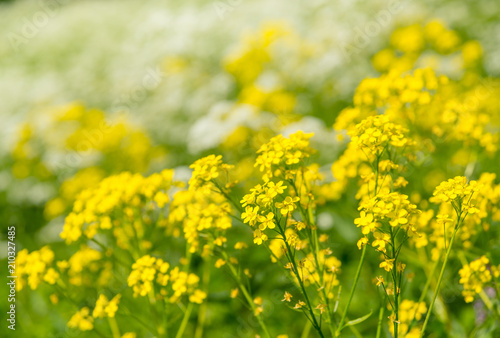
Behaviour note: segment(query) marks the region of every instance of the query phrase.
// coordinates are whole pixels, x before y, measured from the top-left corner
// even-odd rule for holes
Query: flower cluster
[[[419,321],[425,315],[427,311],[427,307],[424,301],[420,303],[405,299],[399,304],[399,329],[403,337],[410,338],[420,338],[421,329],[416,326],[410,327],[410,326],[414,320]],[[393,325],[388,326],[392,334],[394,335]],[[390,325],[395,318],[390,317],[391,322]]]
[[[106,178],[95,188],[86,190],[79,194],[72,211],[66,218],[63,230],[60,236],[69,244],[78,240],[84,235],[90,239],[94,237],[98,231],[111,231],[116,238],[127,238],[123,234],[130,231],[133,226],[138,233],[144,232],[135,216],[139,214],[139,210],[145,209],[163,208],[170,200],[168,193],[170,188],[174,186],[172,170],[164,170],[147,177],[138,174],[124,173]],[[126,242],[121,242],[125,248],[130,244]]]
[[[170,264],[158,258],[147,255],[137,260],[132,266],[132,271],[128,278],[128,285],[134,290],[134,297],[142,296],[146,296],[153,292],[156,284],[160,290],[160,295],[167,301],[171,303],[176,303],[180,301],[183,296],[189,296],[189,302],[201,304],[206,297],[206,293],[197,288],[200,279],[196,274],[181,271],[177,266],[170,270]]]
[[[481,293],[484,287],[491,282],[493,277],[496,278],[500,277],[500,265],[497,266],[491,265],[489,260],[485,255],[465,265],[459,272],[460,278],[459,282],[463,285],[464,289],[462,292],[466,302],[469,303],[473,301],[475,295]]]
[[[79,103],[71,103],[64,106],[53,107],[39,116],[34,116],[20,128],[20,132],[10,152],[13,162],[11,170],[13,176],[20,179],[31,177],[35,179],[32,183],[42,182],[51,186],[54,192],[58,192],[57,196],[50,192],[36,202],[41,204],[46,218],[51,219],[68,212],[78,193],[96,183],[108,174],[125,170],[140,172],[147,171],[151,163],[166,155],[163,147],[154,145],[145,131],[123,118],[114,120],[110,120],[106,112],[96,109],[90,109]],[[20,190],[19,182],[11,187]],[[84,161],[81,154],[85,154]]]
[[[222,174],[227,174],[228,170],[235,166],[227,164],[222,161],[222,155],[217,156],[212,154],[196,161],[189,167],[193,169],[192,177],[189,181],[189,189],[196,189],[209,183],[213,184],[214,180],[218,178]]]
[[[288,139],[281,135],[281,134],[272,138],[268,143],[262,145],[258,151],[259,155],[256,160],[255,167],[259,167],[259,171],[264,172],[263,180],[267,181],[274,177],[282,177],[288,180],[295,177],[297,167],[299,163],[303,163],[312,153],[312,150],[309,146],[309,140],[313,135],[313,133],[306,134],[301,131],[291,134]]]
[[[84,307],[78,311],[72,316],[67,324],[68,328],[76,328],[82,331],[88,331],[93,329],[94,328],[93,321],[94,323],[94,318],[92,317],[90,313],[90,309],[88,307]]]
[[[388,232],[392,231],[388,228],[403,229],[409,235],[418,233],[414,223],[414,216],[420,213],[416,206],[410,202],[408,196],[397,192],[382,192],[372,198],[362,202],[359,208],[360,212],[360,216],[354,220],[355,224],[362,229],[362,232],[365,236],[358,243],[358,247],[360,247],[368,242],[367,235],[372,232],[374,239],[371,245],[381,252],[386,252],[386,245],[391,237]],[[389,269],[393,269],[391,265]]]
[[[365,153],[370,159],[374,156],[380,155],[385,150],[390,151],[386,148],[390,147],[402,149],[413,145],[413,141],[405,136],[409,130],[397,124],[390,122],[389,118],[385,115],[375,115],[368,117],[354,127],[354,128],[348,132],[351,137],[351,141],[357,148]]]
[[[40,250],[32,251],[30,254],[27,249],[23,249],[17,254],[15,262],[16,268],[17,278],[16,286],[17,290],[22,290],[27,283],[33,291],[36,289],[42,281],[44,281],[50,284],[55,284],[60,274],[52,267],[54,259],[54,253],[48,246],[44,246]]]
[[[210,249],[215,243],[220,244],[225,241],[224,232],[232,226],[230,215],[232,208],[224,196],[211,190],[203,189],[194,190],[194,189],[178,191],[174,196],[170,207],[168,219],[169,223],[177,230],[182,230],[189,247],[189,251],[193,253],[199,250],[201,246],[201,241],[205,239],[208,243],[203,248],[203,252],[206,254],[210,253]]]
[[[317,257],[317,262],[312,253],[307,255],[304,259],[299,262],[299,267],[298,274],[304,281],[306,285],[312,284],[319,288],[324,288],[326,297],[330,299],[334,298],[333,289],[334,287],[339,285],[339,281],[337,277],[340,273],[340,269],[342,264],[340,260],[332,255],[332,251],[329,249],[319,250]]]
[[[290,216],[293,211],[297,208],[297,204],[299,197],[284,196],[286,187],[282,181],[275,183],[272,181],[268,181],[258,185],[251,189],[249,194],[245,195],[240,202],[245,209],[241,216],[244,223],[248,223],[251,227],[257,227],[254,231],[254,243],[261,244],[269,238],[263,231],[267,229],[274,229],[281,218],[286,218]]]
[[[361,178],[363,182],[355,197],[361,201],[371,197],[383,190],[389,191],[406,186],[408,183],[402,175],[406,166],[406,162],[415,159],[415,142],[407,136],[409,130],[392,121],[386,114],[368,116],[358,124],[349,127],[348,135],[352,136],[347,148],[337,161],[332,164],[332,172],[336,181],[326,185],[327,188],[323,189],[326,194],[327,198],[337,199],[341,197],[350,180],[357,177]]]
[[[102,285],[106,285],[113,276],[113,265],[111,262],[103,260],[103,253],[97,250],[91,248],[85,245],[82,245],[79,250],[74,253],[68,260],[63,260],[56,263],[61,272],[67,275],[69,283],[76,286]],[[95,281],[94,278],[98,278]]]
[[[463,176],[458,176],[443,182],[437,186],[433,194],[434,198],[431,200],[437,203],[443,203],[450,202],[462,207],[459,211],[473,213],[478,212],[477,208],[471,207],[470,202],[473,194],[479,191],[480,187],[477,181],[472,181],[468,182],[467,178]]]
[[[444,23],[437,19],[433,19],[424,24],[414,24],[396,29],[392,34],[389,42],[389,46],[378,52],[373,58],[373,64],[376,69],[381,72],[385,72],[389,70],[396,70],[402,72],[410,69],[420,61],[438,68],[449,59],[450,54],[455,55],[460,62],[455,63],[461,68],[469,70],[479,68],[482,64],[482,49],[480,45],[477,41],[473,40],[462,39],[457,31],[447,28]]]
[[[490,230],[490,223],[499,219],[499,207],[500,185],[495,184],[496,175],[491,173],[483,173],[478,180],[469,182],[463,177],[456,177],[441,183],[439,190],[435,190],[435,194],[430,200],[440,204],[437,213],[430,209],[420,215],[418,220],[419,236],[411,239],[417,248],[431,244],[431,252],[433,259],[437,259],[441,251],[445,246],[445,238],[451,238],[457,221],[457,210],[462,212],[460,231],[457,235],[461,240],[456,244],[466,249],[472,248],[474,241],[481,232]]]
[[[110,301],[105,295],[101,294],[96,302],[96,304],[92,314],[94,318],[114,317],[116,312],[118,309],[118,305],[121,298],[121,294],[116,295]]]

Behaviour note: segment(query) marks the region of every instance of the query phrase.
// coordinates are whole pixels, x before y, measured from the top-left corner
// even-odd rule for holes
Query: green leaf
[[[370,317],[372,315],[373,311],[371,311],[371,312],[364,316],[353,320],[348,321],[344,326],[344,327],[351,326],[358,324],[364,321]]]

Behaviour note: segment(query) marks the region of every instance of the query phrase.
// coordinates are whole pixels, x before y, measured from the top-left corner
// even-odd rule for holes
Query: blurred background
[[[224,154],[226,162],[252,163],[255,149],[278,133],[288,134],[297,130],[314,131],[313,146],[320,150],[319,162],[325,175],[331,175],[330,166],[345,145],[338,141],[332,126],[337,115],[351,104],[356,87],[363,78],[378,76],[396,62],[402,70],[428,66],[452,79],[461,79],[470,66],[483,76],[498,77],[500,73],[500,2],[495,0],[469,1],[439,0],[363,1],[344,0],[278,1],[251,0],[133,1],[48,0],[40,1],[12,1],[0,1],[0,124],[0,216],[4,227],[16,224],[18,249],[34,250],[47,243],[58,243],[64,218],[78,193],[108,175],[124,171],[148,174],[166,168],[176,168],[179,178],[189,177],[188,165],[201,156],[215,152]],[[6,258],[6,240],[2,237],[0,257]],[[432,43],[432,33],[440,31],[438,43]],[[412,50],[422,40],[422,47]]]

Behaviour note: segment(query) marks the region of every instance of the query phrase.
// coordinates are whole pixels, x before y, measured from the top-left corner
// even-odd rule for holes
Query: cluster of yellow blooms
[[[41,282],[45,282],[50,285],[58,284],[62,279],[67,281],[72,285],[76,287],[93,285],[104,286],[108,284],[113,275],[113,265],[111,262],[102,260],[103,256],[102,253],[83,244],[80,249],[77,251],[67,260],[54,261],[54,253],[47,245],[39,250],[28,253],[27,249],[20,250],[16,258],[16,270],[18,278],[16,285],[17,290],[22,290],[28,284],[32,290],[37,289]]]
[[[387,229],[387,225],[396,231],[400,228],[407,232],[408,235],[417,233],[417,229],[413,225],[413,218],[420,212],[414,204],[410,203],[408,196],[397,192],[390,193],[379,193],[374,197],[362,203],[359,208],[360,212],[360,217],[355,219],[354,223],[360,228],[361,226],[364,237],[357,242],[359,248],[368,242],[366,235],[373,233],[374,239],[372,243],[373,247],[382,252],[386,252],[386,245],[389,241],[391,237]]]
[[[436,19],[434,19],[425,24],[415,24],[398,28],[391,35],[389,47],[382,50],[373,57],[373,65],[378,71],[383,72],[390,70],[406,71],[412,69],[417,62],[427,64],[437,69],[440,65],[440,55],[447,56],[454,53],[462,68],[467,69],[471,69],[476,68],[481,65],[482,59],[482,49],[480,45],[477,41],[471,40],[462,41],[458,32],[447,28],[443,23]],[[442,62],[449,61],[449,58]]]
[[[232,299],[241,294],[265,333],[270,336],[263,322],[264,299],[253,297],[243,278],[250,275],[227,250],[235,209],[242,213],[239,219],[253,229],[253,242],[270,250],[272,261],[281,265],[298,292],[294,296],[286,290],[283,300],[304,314],[322,337],[322,323],[328,323],[333,336],[339,336],[343,329],[367,318],[345,322],[367,251],[371,246],[381,258],[378,266],[391,280],[386,286],[382,276],[376,278],[385,291],[379,326],[387,304],[391,306],[389,330],[394,336],[419,337],[422,333],[418,323],[426,313],[431,313],[436,296],[430,304],[403,299],[410,278],[402,259],[435,261],[437,266],[446,251],[438,284],[429,282],[437,297],[452,245],[448,238],[460,238],[458,245],[465,249],[472,247],[478,236],[500,220],[500,185],[495,184],[496,174],[483,173],[477,182],[460,176],[440,182],[452,173],[464,171],[466,176],[477,177],[476,162],[482,165],[497,154],[500,137],[500,90],[497,81],[483,82],[479,71],[482,55],[481,48],[473,41],[462,42],[457,33],[434,21],[423,25],[413,25],[397,29],[392,35],[389,47],[374,55],[373,64],[383,75],[361,81],[353,98],[353,107],[344,108],[334,123],[334,129],[350,138],[345,151],[331,166],[335,182],[324,183],[319,164],[309,163],[314,152],[308,141],[314,135],[299,131],[287,137],[280,134],[263,143],[262,139],[248,141],[249,126],[242,136],[233,133],[231,142],[253,142],[258,155],[252,168],[250,156],[242,159],[238,167],[223,162],[222,155],[209,155],[194,162],[188,188],[173,179],[173,169],[146,176],[132,172],[145,172],[152,158],[161,153],[142,132],[121,121],[113,126],[106,125],[103,112],[73,105],[58,115],[56,126],[73,124],[62,143],[65,150],[82,151],[80,141],[100,130],[107,134],[89,146],[89,151],[103,154],[103,163],[84,168],[62,184],[59,196],[48,203],[45,211],[49,219],[61,214],[73,203],[60,237],[69,245],[76,243],[81,246],[68,260],[55,261],[54,253],[48,246],[36,251],[21,250],[16,257],[17,289],[36,289],[44,282],[70,294],[74,287],[109,287],[112,279],[125,271],[129,288],[109,299],[101,289],[93,311],[90,306],[81,308],[69,319],[68,327],[86,331],[94,329],[94,321],[101,317],[109,321],[114,335],[112,320],[133,302],[120,297],[148,297],[153,315],[158,301],[169,310],[175,302],[185,313],[177,336],[182,336],[191,318],[193,305],[205,303],[210,287],[214,258],[216,268],[226,267],[239,287],[231,292]],[[259,79],[273,59],[273,48],[278,44],[302,45],[286,27],[272,24],[248,39],[241,50],[228,58],[224,65],[228,73],[233,75],[238,86],[237,104],[251,105],[252,113],[264,109],[291,111],[296,104],[296,98],[277,77],[277,86],[262,88]],[[337,312],[341,292],[338,277],[342,263],[327,245],[326,222],[319,221],[323,211],[331,217],[328,201],[341,199],[351,183],[356,187],[340,207],[357,199],[359,216],[353,220],[362,233],[357,245],[362,253],[347,305]],[[500,277],[500,269],[483,256],[463,266],[459,273],[465,301],[471,302]],[[13,151],[15,177],[22,178],[32,174],[41,179],[52,175],[43,164],[41,153],[30,153],[34,132],[28,123]],[[432,61],[421,62],[428,50],[444,55],[459,53],[463,61],[461,77],[438,75],[430,68],[413,68],[417,64],[428,64]],[[180,243],[187,250],[178,267],[160,258],[160,246]],[[254,185],[238,202],[233,176]],[[115,163],[129,162],[131,171],[103,178],[121,168]],[[199,263],[204,270],[202,287],[197,270],[190,269]],[[249,246],[243,240],[231,246],[237,251]],[[156,322],[156,332],[160,336],[167,330]],[[198,324],[203,327],[205,310],[200,310]],[[248,180],[255,172],[259,171],[257,183]],[[174,322],[169,313],[165,312],[165,322]],[[291,112],[284,124],[297,117]],[[87,246],[91,242],[101,248],[97,250]],[[407,241],[414,252],[406,253]],[[262,138],[272,131],[262,129]],[[406,181],[417,171],[416,180]],[[136,337],[132,332],[122,337]],[[488,158],[480,163],[479,155]]]
[[[79,250],[72,255],[68,260],[58,261],[57,264],[61,272],[68,270],[67,273],[70,284],[77,286],[86,285],[90,285],[96,283],[99,285],[106,285],[110,278],[112,273],[112,263],[108,261],[106,262],[102,260],[103,256],[101,252],[84,245],[82,245]],[[98,277],[97,281],[92,280],[96,276]]]
[[[43,181],[50,180],[55,183],[60,170],[77,167],[80,171],[65,179],[60,187],[58,196],[51,199],[45,206],[45,216],[50,219],[65,213],[74,201],[79,192],[98,183],[107,174],[122,171],[126,169],[135,172],[141,172],[147,170],[152,162],[164,156],[165,152],[162,147],[154,146],[145,131],[133,126],[123,118],[115,121],[107,121],[106,113],[97,109],[89,109],[79,103],[73,103],[54,109],[48,112],[49,117],[48,121],[39,122],[28,122],[21,128],[17,142],[13,147],[11,153],[13,161],[12,170],[14,177],[22,179],[31,176]],[[45,158],[55,158],[51,163],[47,163]]]
[[[189,182],[189,189],[192,190],[197,189],[208,184],[215,184],[214,181],[217,178],[222,174],[226,173],[234,166],[226,164],[222,161],[222,155],[210,155],[196,161],[189,167],[193,169],[192,177]]]
[[[475,295],[481,293],[485,286],[492,282],[492,278],[496,278],[500,277],[500,265],[497,266],[491,265],[489,260],[485,255],[465,265],[459,272],[460,278],[459,282],[463,285],[464,289],[462,292],[466,302],[469,303],[473,301]]]
[[[187,295],[190,302],[194,303],[201,304],[206,297],[206,293],[197,288],[200,279],[196,274],[180,271],[178,267],[170,269],[170,264],[158,258],[147,255],[137,260],[132,266],[132,271],[128,278],[128,285],[133,288],[134,293],[134,297],[143,296],[147,296],[155,290],[155,286],[159,289],[159,293],[164,300],[176,304],[183,296]]]
[[[357,88],[353,99],[354,107],[345,108],[336,119],[334,126],[335,130],[350,129],[357,123],[370,116],[375,115],[382,110],[389,119],[404,126],[417,125],[428,129],[433,127],[432,122],[436,122],[439,117],[423,110],[430,107],[434,100],[439,101],[435,96],[439,93],[440,84],[445,85],[450,80],[443,76],[437,77],[432,69],[417,69],[412,73],[403,75],[395,71],[384,74],[377,78],[368,78],[363,80]],[[427,117],[431,118],[430,122]]]
[[[303,279],[306,285],[312,284],[319,288],[324,289],[326,297],[330,299],[334,298],[333,289],[335,286],[339,285],[339,281],[336,276],[340,273],[340,269],[342,264],[340,260],[332,255],[332,251],[329,249],[319,250],[317,257],[317,263],[315,258],[311,252],[304,259],[299,262],[299,268],[298,272],[299,278]]]
[[[175,232],[183,231],[186,240],[191,253],[198,251],[201,247],[201,241],[204,237],[208,242],[203,248],[203,254],[210,254],[210,248],[213,244],[221,246],[225,241],[224,232],[232,226],[230,215],[232,209],[224,196],[209,189],[190,189],[177,192],[174,196],[170,206],[168,218],[169,224],[175,227]],[[200,236],[201,232],[207,236]]]
[[[89,239],[93,238],[98,231],[111,231],[116,238],[124,238],[123,232],[137,233],[142,234],[144,230],[138,216],[142,216],[140,210],[145,209],[163,208],[170,200],[168,193],[169,189],[174,185],[173,178],[173,170],[165,170],[160,173],[156,173],[148,177],[144,177],[139,174],[132,174],[127,172],[106,178],[95,188],[86,190],[79,194],[72,211],[66,218],[63,230],[60,236],[69,244],[80,239],[83,233]],[[130,245],[126,242],[118,241],[125,249]]]
[[[249,194],[245,195],[241,201],[243,207],[245,207],[245,211],[241,215],[243,222],[248,224],[253,227],[258,226],[254,231],[254,243],[261,244],[267,240],[268,236],[262,232],[267,229],[275,229],[277,220],[279,222],[282,217],[288,217],[296,208],[296,204],[299,200],[299,197],[281,196],[287,188],[281,180],[277,183],[270,181],[260,184],[251,189]]]
[[[435,189],[435,195],[429,200],[440,204],[436,216],[434,210],[430,209],[422,213],[417,220],[419,236],[410,238],[417,248],[426,246],[431,242],[431,252],[433,259],[437,259],[441,250],[445,248],[445,238],[450,238],[455,227],[446,225],[456,225],[457,219],[454,215],[461,202],[461,207],[457,210],[462,210],[463,216],[467,214],[467,218],[461,220],[460,231],[457,235],[460,239],[459,245],[466,249],[470,248],[475,237],[481,229],[488,231],[490,227],[490,221],[496,221],[500,219],[499,209],[500,191],[500,186],[494,183],[496,175],[491,173],[482,173],[478,181],[467,182],[466,177],[456,177],[443,182],[439,185],[439,190]]]
[[[374,115],[366,118],[349,131],[349,135],[351,136],[351,141],[355,147],[365,153],[369,161],[372,162],[375,156],[380,156],[384,150],[390,151],[386,148],[390,146],[396,149],[409,147],[413,145],[412,141],[406,137],[408,130],[394,123],[390,122],[389,118],[385,115]]]
[[[78,311],[72,316],[67,324],[68,328],[76,328],[82,331],[88,331],[93,329],[94,328],[93,321],[94,323],[94,318],[92,317],[90,313],[90,309],[88,307],[84,307]]]
[[[110,301],[105,295],[101,294],[96,302],[96,304],[92,314],[94,318],[114,317],[116,312],[118,309],[118,305],[121,298],[121,294],[116,295]]]
[[[414,160],[414,152],[415,142],[407,136],[409,130],[391,121],[386,114],[369,116],[357,124],[350,127],[348,133],[351,137],[351,141],[339,159],[332,164],[332,173],[337,181],[326,185],[330,189],[322,189],[330,199],[338,199],[347,186],[350,180],[358,176],[362,178],[365,183],[359,188],[356,198],[362,200],[381,191],[405,186],[408,182],[401,176],[393,181],[392,172],[402,172],[405,167],[397,163],[403,155],[406,160]]]
[[[478,214],[480,211],[475,205],[476,200],[473,197],[477,196],[482,187],[477,181],[472,181],[468,182],[467,178],[463,176],[457,176],[457,177],[444,181],[436,188],[430,201],[436,203],[441,203],[436,222],[430,226],[434,228],[434,232],[431,237],[431,241],[437,244],[433,251],[433,256],[436,257],[438,249],[446,247],[445,239],[447,235],[454,232],[458,227],[462,227],[462,231],[461,238],[466,241],[465,246],[468,246],[467,242],[475,233],[475,226],[480,223],[479,220],[466,216]],[[456,218],[449,215],[453,212],[450,206],[453,208]],[[446,227],[447,224],[451,224],[454,226]],[[438,230],[439,228],[444,230]]]
[[[110,300],[102,293],[97,300],[95,307],[91,315],[89,307],[84,307],[77,311],[70,319],[67,324],[68,327],[77,329],[81,331],[89,331],[94,329],[94,318],[111,318],[114,320],[115,315],[118,309],[118,305],[120,301],[121,295],[119,294],[114,297]],[[134,338],[136,337],[135,333],[128,332],[121,336],[123,338]],[[116,325],[116,322],[113,323]]]
[[[418,321],[422,319],[422,316],[426,314],[427,308],[425,302],[418,303],[407,299],[401,301],[399,305],[399,329],[403,337],[410,338],[419,338],[421,333],[421,329],[416,326],[410,327],[410,326],[414,320]],[[389,325],[390,332],[394,335],[394,330],[392,325]],[[395,318],[390,318],[391,322]]]
[[[297,172],[298,163],[302,163],[312,154],[312,150],[309,146],[309,138],[313,136],[313,133],[306,134],[299,130],[298,132],[291,134],[289,138],[285,138],[281,134],[272,138],[269,142],[262,145],[258,151],[259,155],[256,160],[255,167],[259,167],[259,171],[264,172],[263,179],[265,182],[274,177],[281,176],[288,180],[294,178]]]
[[[443,75],[437,76],[431,68],[419,68],[407,73],[394,70],[375,78],[369,78],[362,81],[356,90],[353,101],[355,106],[346,108],[340,113],[333,127],[338,131],[355,129],[356,125],[368,117],[383,113],[390,121],[408,129],[409,133],[420,149],[431,156],[439,151],[440,156],[446,152],[450,162],[464,166],[476,159],[480,151],[485,150],[488,156],[493,156],[497,150],[500,136],[498,132],[499,122],[495,112],[500,106],[497,99],[499,87],[496,80],[483,81],[478,75],[473,75],[460,81],[451,80]],[[329,198],[338,199],[347,186],[347,180],[363,174],[364,167],[359,166],[360,158],[366,157],[354,152],[355,145],[350,143],[344,153],[332,166],[332,171],[337,181],[324,190]],[[428,183],[424,186],[429,193],[439,181],[431,184],[437,176],[435,172],[425,173]],[[440,150],[445,141],[449,148]]]
[[[245,37],[242,45],[224,60],[224,68],[233,77],[240,88],[237,103],[252,106],[258,110],[274,112],[279,118],[280,124],[287,124],[299,118],[293,111],[296,104],[296,98],[292,90],[286,88],[289,84],[286,78],[287,74],[276,65],[281,63],[281,56],[284,50],[288,50],[295,55],[311,54],[311,48],[297,37],[292,30],[286,23],[278,22],[270,22],[262,25],[258,31]],[[269,69],[273,69],[278,78],[275,86],[265,86],[258,82],[260,76]]]
[[[54,259],[54,253],[48,246],[44,246],[39,250],[29,253],[27,249],[24,249],[18,252],[15,262],[17,278],[16,289],[21,291],[27,283],[33,291],[36,289],[42,281],[44,281],[50,284],[55,284],[60,274],[52,267]]]
[[[283,24],[277,23],[266,23],[257,34],[246,36],[242,45],[239,49],[227,57],[225,61],[225,67],[228,72],[236,77],[237,81],[243,84],[253,83],[258,77],[264,68],[265,65],[271,61],[271,55],[273,43],[280,39],[286,38],[290,39],[291,34],[290,29]]]
[[[458,176],[443,182],[438,186],[436,188],[433,194],[431,201],[438,203],[444,203],[448,202],[455,203],[456,207],[460,206],[461,208],[457,210],[457,213],[471,213],[469,214],[477,213],[479,210],[470,204],[473,194],[479,191],[480,187],[477,181],[472,181],[468,182],[466,177],[462,176]]]

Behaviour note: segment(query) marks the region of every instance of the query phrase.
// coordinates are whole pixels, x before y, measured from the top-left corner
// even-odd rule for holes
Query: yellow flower
[[[105,295],[101,294],[98,299],[95,306],[93,313],[93,317],[98,318],[110,317],[110,318],[114,317],[116,312],[118,309],[118,304],[120,300],[121,296],[120,294],[116,295],[110,302]]]
[[[132,332],[126,332],[128,333],[124,333],[121,337],[122,338],[136,338],[136,334]]]
[[[257,297],[252,301],[257,305],[261,305],[263,304],[263,300],[262,297]]]
[[[500,274],[500,266],[492,266],[488,270],[489,260],[485,255],[465,265],[459,272],[460,278],[459,282],[463,285],[464,289],[462,293],[467,303],[472,302],[475,295],[480,293],[486,285],[488,285],[492,280],[492,271],[495,278]]]
[[[254,243],[258,245],[260,245],[264,242],[268,240],[268,236],[263,233],[258,229],[254,231]]]
[[[366,235],[371,232],[374,231],[377,226],[376,222],[374,222],[374,218],[372,213],[368,214],[364,211],[360,211],[360,217],[355,219],[354,222],[357,226],[358,227],[362,227],[362,232],[365,236]]]
[[[313,150],[309,148],[309,138],[313,136],[313,133],[305,134],[301,131],[299,131],[286,138],[280,135],[274,137],[267,143],[261,146],[258,151],[259,155],[256,160],[255,166],[259,168],[261,172],[264,172],[263,179],[267,182],[270,178],[274,177],[276,172],[280,172],[285,177],[293,176],[294,171],[289,167],[296,165],[309,157]]]
[[[243,212],[241,216],[243,220],[244,223],[249,223],[249,225],[254,226],[257,220],[259,208],[259,206],[257,206],[253,208],[249,206],[247,206],[245,210],[245,212]]]
[[[396,217],[392,219],[389,223],[390,225],[394,227],[400,225],[404,225],[408,223],[408,217],[407,219],[408,213],[409,212],[404,209],[402,209],[398,211]]]
[[[240,250],[248,247],[248,245],[244,242],[239,242],[235,243],[234,247],[236,250]]]
[[[218,268],[219,268],[226,264],[226,261],[223,259],[219,258],[215,263],[215,267]]]
[[[196,189],[206,184],[219,177],[223,173],[227,173],[228,170],[235,166],[223,163],[222,159],[222,155],[210,155],[196,161],[189,167],[193,169],[192,177],[189,182],[189,189]]]
[[[53,268],[49,268],[46,273],[44,277],[44,281],[52,285],[56,283],[56,282],[59,277],[59,273],[56,272]]]
[[[434,198],[432,199],[436,202],[442,202],[440,203],[451,201],[462,201],[466,196],[469,197],[476,192],[481,188],[476,181],[471,181],[467,184],[467,178],[463,176],[456,176],[455,178],[445,181],[438,185],[433,193]]]
[[[328,307],[327,306],[326,304],[319,304],[314,308],[320,310],[320,313],[322,314],[327,310],[324,310]]]
[[[93,329],[93,317],[90,316],[90,311],[88,307],[84,307],[72,316],[67,325],[70,328],[76,328],[82,331],[88,331]]]
[[[392,270],[394,266],[394,260],[396,259],[392,258],[394,259],[386,259],[382,262],[379,265],[380,268],[384,268],[388,272]]]
[[[299,201],[300,197],[293,197],[287,196],[283,202],[277,202],[275,203],[275,207],[280,209],[280,213],[284,216],[288,215],[296,209],[296,207],[295,203]]]
[[[263,216],[259,215],[258,218],[259,223],[260,221],[259,228],[260,230],[264,230],[267,228],[271,229],[275,228],[274,218],[274,214],[271,212],[270,212],[266,215],[268,216]]]
[[[366,237],[362,237],[359,241],[358,239],[357,245],[359,250],[361,250],[362,247],[368,243],[368,238]]]
[[[204,302],[203,301],[207,296],[207,294],[206,293],[202,291],[197,289],[198,290],[195,290],[193,294],[189,296],[189,301],[192,303],[200,304]]]
[[[292,297],[293,297],[289,292],[285,291],[284,297],[285,298],[281,300],[284,301],[290,302]]]

